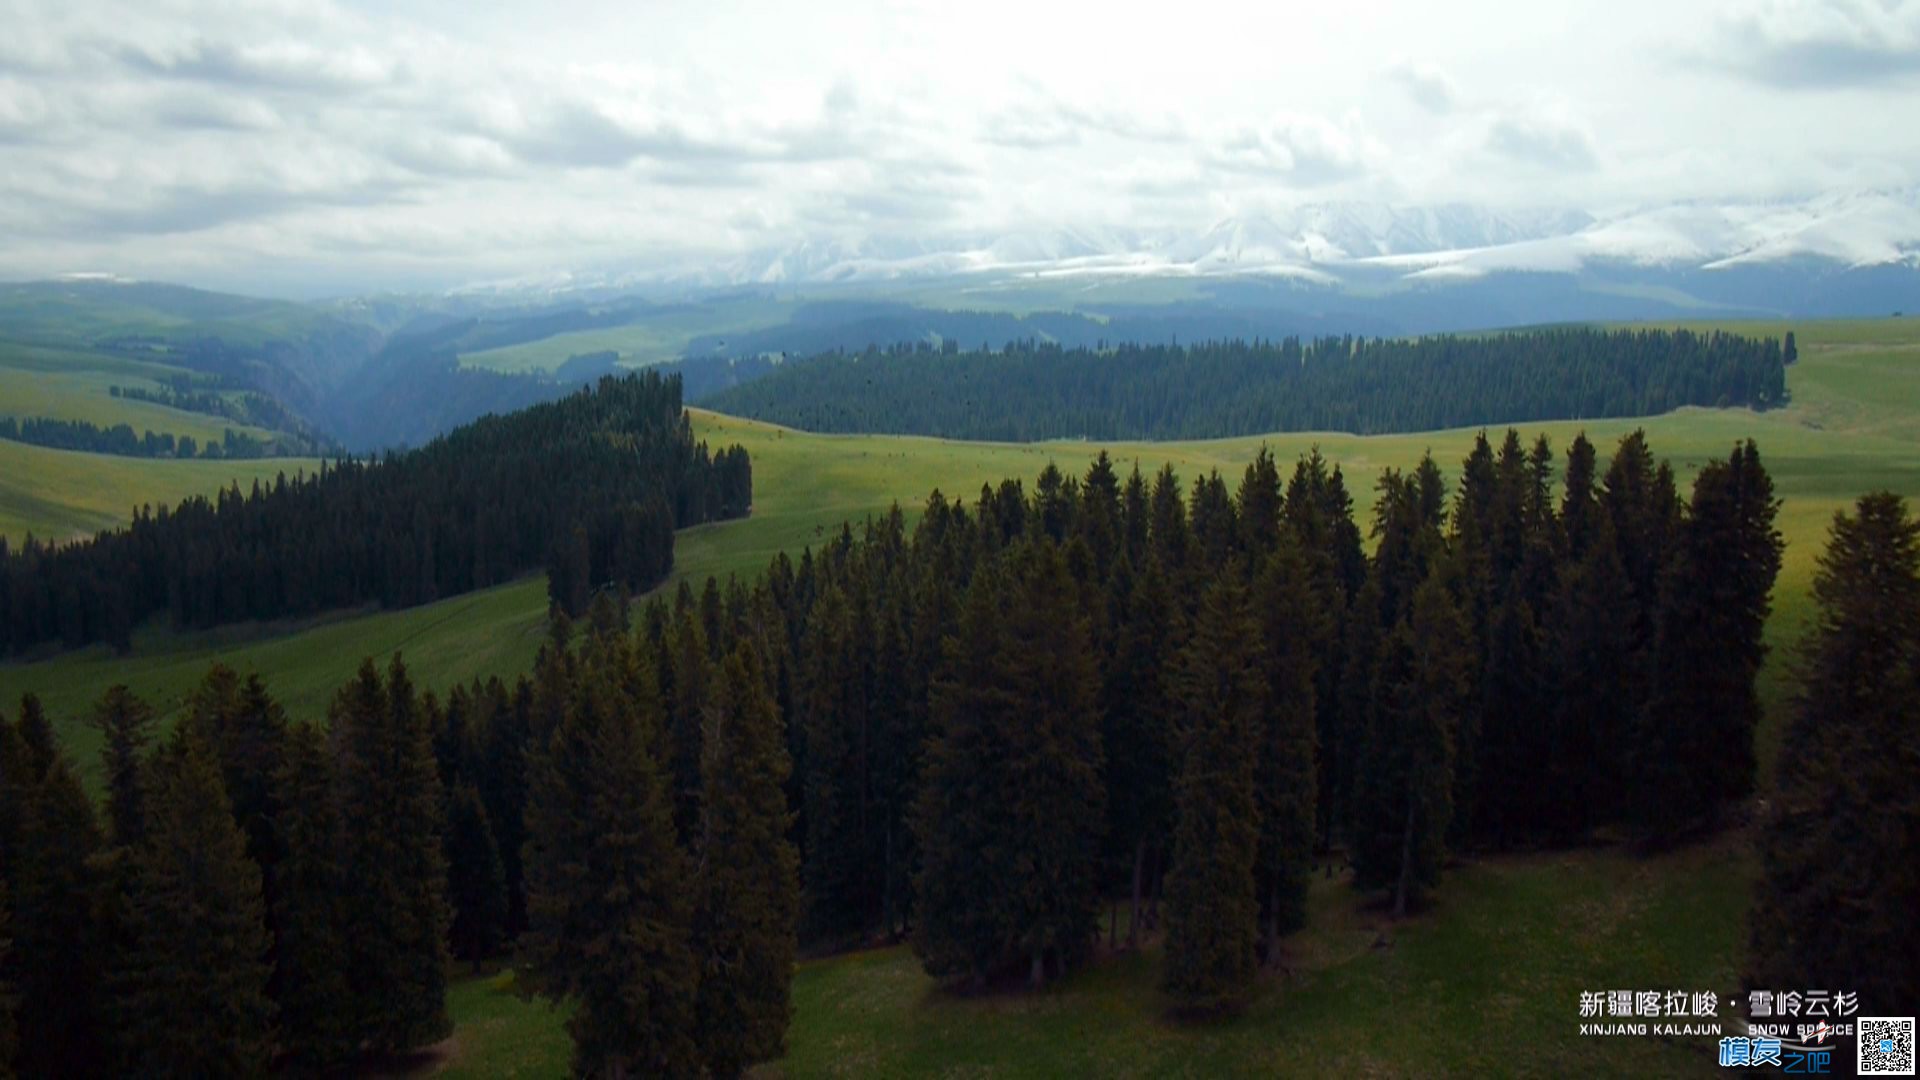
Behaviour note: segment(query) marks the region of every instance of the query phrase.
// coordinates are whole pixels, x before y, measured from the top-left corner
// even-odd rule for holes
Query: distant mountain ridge
[[[1920,268],[1920,187],[1824,194],[1803,200],[1731,203],[1691,202],[1656,205],[1596,215],[1578,208],[1499,210],[1462,204],[1412,205],[1354,202],[1306,204],[1280,212],[1233,215],[1199,230],[1087,225],[933,236],[858,231],[714,257],[669,262],[629,270],[563,271],[507,282],[480,283],[455,291],[463,296],[581,295],[651,285],[708,287],[876,284],[947,277],[1198,277],[1259,274],[1335,286],[1382,272],[1408,282],[1500,272],[1577,273],[1591,266],[1628,265],[1675,271],[1815,259],[1845,269],[1894,264]]]

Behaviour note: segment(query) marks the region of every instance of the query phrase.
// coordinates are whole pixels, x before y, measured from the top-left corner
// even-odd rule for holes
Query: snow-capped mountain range
[[[777,247],[588,271],[570,269],[465,287],[453,293],[479,303],[586,300],[638,290],[751,286],[786,288],[849,286],[881,291],[941,278],[1003,283],[1154,278],[1255,279],[1340,290],[1439,287],[1515,274],[1608,276],[1614,279],[1670,279],[1677,274],[1708,283],[1735,269],[1773,276],[1832,275],[1864,270],[1920,280],[1920,187],[1828,194],[1797,201],[1731,203],[1687,202],[1600,213],[1574,209],[1512,211],[1462,205],[1406,206],[1351,202],[1304,205],[1283,212],[1229,217],[1205,229],[1063,226],[991,233],[917,236],[870,232],[815,238]]]

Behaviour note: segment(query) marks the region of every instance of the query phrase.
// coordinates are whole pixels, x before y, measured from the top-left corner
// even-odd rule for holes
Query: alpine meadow
[[[0,846],[0,1077],[1711,1076],[1731,1067],[1863,1076],[1911,1073],[1920,964],[1920,138],[1897,122],[1920,51],[1920,4],[1740,0],[1709,12],[1640,3],[1249,11],[1209,0],[1152,18],[1070,4],[954,10],[834,1],[817,10],[394,5],[28,4],[0,60]]]

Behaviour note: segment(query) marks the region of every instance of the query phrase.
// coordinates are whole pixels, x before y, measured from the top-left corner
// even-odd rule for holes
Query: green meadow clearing
[[[793,301],[754,296],[739,297],[673,306],[648,312],[637,321],[626,325],[558,333],[536,341],[460,353],[461,365],[511,373],[553,371],[573,356],[608,351],[616,352],[622,365],[637,367],[679,359],[692,339],[705,334],[723,334],[778,324],[796,307]]]
[[[802,961],[793,986],[795,1013],[784,1060],[756,1069],[755,1076],[1133,1077],[1138,1076],[1709,1076],[1718,1072],[1712,1038],[1581,1037],[1577,1002],[1584,989],[1730,990],[1737,980],[1753,857],[1738,834],[1717,842],[1649,860],[1606,849],[1499,858],[1459,865],[1449,872],[1430,912],[1397,924],[1359,902],[1343,876],[1315,880],[1307,928],[1288,939],[1287,972],[1270,974],[1245,1014],[1229,1022],[1194,1024],[1169,1020],[1158,988],[1158,941],[1137,952],[1103,950],[1093,963],[1038,995],[1017,991],[962,998],[934,986],[905,945]],[[508,973],[459,980],[450,994],[457,1034],[417,1073],[461,1077],[545,1077],[562,1073],[570,1048],[555,1010],[519,999]]]
[[[1706,1040],[1592,1040],[1575,1035],[1580,989],[1733,989],[1744,938],[1741,922],[1754,860],[1737,833],[1715,844],[1642,861],[1611,848],[1470,862],[1451,874],[1434,911],[1388,930],[1391,947],[1373,948],[1383,919],[1359,907],[1337,877],[1316,892],[1313,924],[1292,943],[1298,962],[1243,1019],[1219,1026],[1175,1027],[1159,1016],[1153,954],[1110,956],[1046,994],[954,999],[937,992],[900,947],[806,962],[798,973],[790,1054],[778,1069],[792,1075],[943,1073],[954,1075],[1340,1073],[1667,1073],[1715,1068]],[[1800,362],[1787,373],[1794,403],[1773,413],[1691,409],[1650,419],[1527,424],[1561,449],[1583,429],[1605,455],[1621,434],[1644,426],[1657,454],[1672,459],[1686,486],[1701,463],[1752,436],[1784,502],[1779,525],[1788,545],[1768,634],[1776,649],[1762,680],[1769,711],[1760,735],[1763,770],[1770,769],[1789,692],[1781,654],[1806,628],[1811,573],[1832,515],[1866,491],[1883,488],[1920,498],[1920,319],[1731,325],[1746,332],[1798,331]],[[263,675],[294,716],[316,716],[363,656],[401,651],[425,686],[526,670],[544,634],[545,583],[537,577],[404,612],[339,615],[298,625],[243,626],[190,635],[143,627],[129,659],[95,648],[32,663],[0,664],[0,702],[38,691],[94,782],[98,743],[83,714],[107,686],[123,681],[168,713],[214,658]],[[695,428],[710,443],[742,442],[753,456],[756,498],[751,518],[682,531],[676,549],[676,578],[756,574],[775,552],[817,545],[831,530],[899,504],[911,517],[932,488],[971,500],[983,481],[1032,477],[1049,461],[1079,472],[1102,446],[1078,442],[1010,445],[885,436],[818,436],[696,411]],[[1182,443],[1105,443],[1117,460],[1151,470],[1168,461],[1186,478],[1215,467],[1233,479],[1263,444],[1286,463],[1315,444],[1346,470],[1363,519],[1380,469],[1411,466],[1427,450],[1452,474],[1471,445],[1473,430],[1372,437],[1295,434]],[[566,1040],[550,1010],[519,1002],[497,977],[462,981],[452,997],[459,1029],[437,1065],[453,1076],[545,1076],[564,1071]],[[48,533],[100,489],[154,488],[121,506],[219,485],[247,463],[223,462],[201,476],[177,472],[203,463],[130,462],[156,471],[99,479],[125,459],[77,458],[70,473],[18,472],[0,455],[0,527]]]
[[[40,539],[66,541],[128,522],[136,505],[175,505],[192,495],[208,495],[235,482],[247,490],[256,479],[267,483],[283,472],[290,477],[319,469],[318,460],[290,458],[239,460],[179,460],[126,457],[57,450],[0,439],[0,535],[16,546],[30,533]],[[10,688],[17,665],[0,666]]]
[[[149,402],[113,397],[111,388],[116,386],[155,390],[163,387],[165,379],[190,372],[181,367],[85,350],[0,341],[0,416],[83,421],[103,428],[125,423],[135,431],[193,437],[197,442],[219,441],[227,429],[261,439],[272,439],[273,432],[217,417]]]

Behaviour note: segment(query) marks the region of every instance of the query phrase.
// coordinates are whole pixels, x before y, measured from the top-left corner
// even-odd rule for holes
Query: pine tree
[[[1150,538],[1155,555],[1161,567],[1173,582],[1184,582],[1187,570],[1191,537],[1179,481],[1170,464],[1165,464],[1156,475],[1150,498]]]
[[[993,558],[976,571],[964,598],[955,633],[946,639],[940,673],[931,690],[929,739],[913,823],[921,859],[915,886],[914,950],[928,974],[939,979],[963,979],[978,986],[1005,960],[996,908],[1002,888],[1015,872],[1009,850],[998,843],[994,808],[1008,797],[1001,790],[1007,775],[992,765],[1008,756],[1003,716],[1016,707],[1013,690],[998,680],[1009,586],[1000,560]]]
[[[810,936],[844,940],[871,926],[878,915],[872,873],[877,854],[870,843],[868,789],[869,773],[866,681],[851,606],[843,589],[831,585],[822,594],[808,620],[800,652],[803,658],[798,713],[801,722],[805,772],[800,783],[805,833],[805,924]]]
[[[1653,687],[1653,664],[1658,624],[1660,580],[1671,558],[1672,539],[1679,523],[1679,508],[1670,471],[1663,464],[1656,466],[1642,430],[1637,430],[1622,438],[1606,474],[1599,502],[1602,513],[1608,515],[1628,590],[1612,601],[1630,628],[1631,649],[1615,659],[1615,707],[1631,718],[1640,716]]]
[[[669,768],[673,787],[676,825],[683,843],[690,838],[698,820],[701,748],[705,711],[710,703],[712,667],[707,636],[692,604],[676,618],[670,644],[671,677],[668,710],[671,727],[667,742],[671,749]]]
[[[111,844],[122,847],[133,847],[140,842],[146,812],[144,795],[143,766],[154,718],[153,710],[121,683],[110,688],[95,707],[94,724],[101,731],[103,740],[103,763],[107,780],[107,822]]]
[[[1110,841],[1123,864],[1130,864],[1131,906],[1127,938],[1129,946],[1137,946],[1142,925],[1142,902],[1150,850],[1163,850],[1171,833],[1176,749],[1167,678],[1179,641],[1176,606],[1157,561],[1150,556],[1142,572],[1135,577],[1126,558],[1119,562],[1114,580],[1117,590],[1126,590],[1112,605],[1120,622],[1101,695]]]
[[[1260,666],[1266,681],[1258,743],[1256,777],[1261,826],[1258,872],[1265,956],[1270,964],[1278,961],[1278,937],[1304,925],[1307,889],[1312,867],[1317,801],[1315,763],[1316,736],[1315,697],[1316,654],[1329,630],[1304,557],[1290,535],[1275,548],[1254,585],[1252,600],[1260,625]]]
[[[189,727],[178,734],[156,764],[146,834],[134,854],[134,887],[129,917],[133,948],[116,962],[113,983],[118,1038],[136,1050],[137,1071],[149,1076],[264,1076],[273,1048],[273,1008],[267,992],[269,944],[259,870],[246,855],[246,838],[233,820],[214,754]]]
[[[1183,1010],[1212,1011],[1237,1007],[1250,991],[1256,970],[1260,904],[1255,880],[1261,833],[1260,802],[1255,788],[1258,756],[1248,750],[1257,743],[1266,691],[1256,655],[1258,629],[1249,615],[1245,589],[1227,573],[1207,593],[1191,639],[1181,655],[1175,679],[1175,695],[1187,746],[1177,791],[1177,821],[1166,898],[1167,933],[1163,985]]]
[[[1263,445],[1244,472],[1237,498],[1241,536],[1240,547],[1248,556],[1249,563],[1253,564],[1278,543],[1281,528],[1282,492],[1278,469],[1269,450]]]
[[[708,1070],[716,1078],[737,1077],[748,1065],[781,1056],[791,1015],[790,986],[795,959],[798,904],[798,856],[787,836],[790,816],[784,790],[789,768],[783,733],[757,657],[744,643],[723,662],[720,697],[703,758],[703,815],[692,946],[700,968],[697,1007],[697,1039]]]
[[[372,1049],[396,1051],[444,1039],[452,1026],[446,1009],[447,950],[446,869],[442,844],[442,794],[432,748],[431,721],[415,692],[400,657],[395,655],[384,682],[370,659],[363,662],[357,676],[338,693],[330,717],[340,757],[338,804],[343,810],[350,987],[360,1011],[359,1032]]]
[[[602,662],[584,664],[562,722],[530,756],[525,867],[530,926],[520,941],[520,970],[528,990],[573,1008],[567,1027],[573,1040],[575,1074],[607,1077],[692,1075],[698,1068],[693,1023],[698,971],[689,943],[692,916],[691,869],[676,839],[670,781],[656,754],[665,715],[649,678],[636,695],[625,694]]]
[[[1630,655],[1634,647],[1632,617],[1617,601],[1629,588],[1609,518],[1593,518],[1592,535],[1581,540],[1582,552],[1564,567],[1555,596],[1550,629],[1556,681],[1542,781],[1546,794],[1543,825],[1561,842],[1575,840],[1597,826],[1618,821],[1625,811],[1624,781],[1629,775],[1629,750],[1634,718],[1623,706],[1618,682],[1621,658]]]
[[[1364,655],[1348,651],[1350,634],[1370,635],[1371,628],[1352,628],[1349,607],[1366,577],[1366,559],[1339,468],[1330,471],[1317,446],[1299,459],[1287,489],[1283,517],[1308,563],[1326,622],[1324,636],[1316,643],[1315,722],[1317,741],[1316,776],[1316,825],[1319,846],[1330,848],[1337,824],[1351,800],[1353,754],[1361,715],[1349,712],[1348,704],[1364,696],[1347,689],[1365,685],[1365,677],[1347,675],[1350,662],[1364,662]]]
[[[11,947],[10,927],[11,923],[7,881],[4,875],[0,875],[0,1076],[13,1076],[17,1042],[16,1015],[18,1000],[13,988],[10,965]],[[4,725],[4,719],[0,717],[0,725]]]
[[[198,729],[217,756],[236,820],[249,839],[249,854],[259,865],[266,880],[271,919],[272,870],[276,854],[270,822],[273,778],[278,774],[287,725],[285,714],[257,674],[242,679],[230,668],[217,662],[188,698],[188,716],[183,722]]]
[[[1635,819],[1642,832],[1660,840],[1712,819],[1723,805],[1751,794],[1754,780],[1754,736],[1762,709],[1754,683],[1766,653],[1763,637],[1771,590],[1784,548],[1773,523],[1779,506],[1752,442],[1736,446],[1728,461],[1710,461],[1697,476],[1692,501],[1677,533],[1673,561],[1662,583],[1652,693],[1635,737]]]
[[[275,867],[272,887],[275,968],[270,986],[279,1017],[282,1049],[288,1062],[301,1070],[318,1070],[342,1060],[355,1049],[360,1012],[348,986],[348,904],[343,853],[346,840],[336,798],[335,766],[320,728],[302,722],[287,729],[282,762],[273,777],[271,811],[275,848],[282,854]]]
[[[1594,538],[1600,509],[1595,493],[1596,451],[1583,432],[1578,434],[1568,448],[1566,473],[1560,515],[1565,543],[1565,556],[1576,560],[1582,557]]]
[[[104,1052],[108,1046],[100,995],[103,961],[100,951],[100,929],[90,900],[99,891],[96,855],[104,845],[92,804],[53,737],[36,697],[24,697],[17,726],[19,775],[3,777],[5,802],[18,814],[18,835],[3,872],[11,894],[12,945],[10,963],[17,1003],[16,1028],[22,1033],[15,1063],[22,1076],[91,1076],[105,1073]]]
[[[932,730],[914,824],[921,854],[915,946],[928,972],[938,978],[963,977],[974,981],[1023,960],[1035,986],[1080,958],[1090,946],[1097,921],[1097,856],[1105,811],[1101,779],[1102,759],[1095,707],[1097,672],[1085,621],[1074,608],[1077,590],[1057,546],[1043,539],[1017,544],[976,573],[933,695]]]
[[[509,941],[517,937],[526,924],[524,880],[521,859],[524,846],[527,756],[531,735],[533,695],[531,684],[522,676],[511,694],[498,679],[490,680],[486,688],[487,715],[482,756],[482,796],[499,851],[507,900],[504,934]]]
[[[1095,937],[1099,904],[1097,862],[1105,816],[1102,751],[1096,710],[1098,671],[1085,617],[1076,609],[1074,585],[1058,546],[1041,542],[1016,556],[1016,596],[1008,614],[1001,671],[1019,696],[1019,717],[1008,737],[1012,752],[1006,764],[1013,774],[1009,803],[998,808],[1002,840],[1014,853],[1017,875],[1004,883],[1012,909],[1007,941],[1030,958],[1030,980],[1037,988],[1045,979],[1048,958],[1059,972],[1082,957]]]
[[[499,854],[484,805],[473,783],[461,782],[449,797],[447,832],[448,899],[452,906],[449,937],[452,956],[471,964],[476,969],[498,950],[504,938],[506,895]]]
[[[1369,768],[1363,772],[1354,842],[1355,880],[1363,888],[1391,889],[1396,917],[1438,881],[1452,807],[1454,734],[1467,701],[1467,678],[1471,663],[1469,631],[1440,576],[1427,578],[1414,593],[1410,611],[1383,641],[1375,671],[1375,702],[1367,738]]]
[[[1827,549],[1819,558],[1813,589],[1819,617],[1799,652],[1800,684],[1781,753],[1774,795],[1761,828],[1762,870],[1751,918],[1750,987],[1846,986],[1866,1004],[1920,1001],[1920,943],[1912,931],[1912,913],[1920,904],[1920,873],[1911,854],[1920,829],[1920,758],[1915,754],[1914,717],[1920,714],[1920,527],[1898,495],[1882,492],[1861,497],[1852,515],[1836,513]]]

